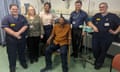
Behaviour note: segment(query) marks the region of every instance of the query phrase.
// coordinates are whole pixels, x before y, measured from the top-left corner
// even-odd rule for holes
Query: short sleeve
[[[23,19],[23,24],[28,26],[28,22],[26,18],[24,16],[22,17]]]
[[[4,17],[2,20],[2,27],[1,25],[2,28],[9,27],[9,24],[8,17]]]
[[[117,24],[115,25],[120,25],[120,18],[116,15],[114,15],[114,19],[113,17],[115,23]]]
[[[88,16],[89,15],[85,14],[85,22],[87,23],[89,20]]]
[[[40,18],[42,18],[43,12],[40,12],[39,14]]]
[[[96,15],[95,15],[91,17],[91,20],[94,25],[95,23]]]
[[[70,14],[69,23],[72,24],[72,13]]]

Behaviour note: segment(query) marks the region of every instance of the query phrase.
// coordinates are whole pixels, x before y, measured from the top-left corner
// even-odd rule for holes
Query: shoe
[[[99,70],[102,66],[102,64],[98,64],[96,63],[94,68],[97,70]]]
[[[11,67],[10,70],[10,72],[16,72],[15,67]]]
[[[29,66],[25,63],[21,64],[21,66],[25,69],[29,68],[27,67]]]
[[[50,67],[46,67],[42,69],[41,68],[40,72],[47,72],[53,69]]]
[[[33,64],[34,62],[34,60],[30,60],[30,63]]]
[[[38,62],[38,58],[37,59],[36,57],[35,62]]]
[[[74,56],[74,53],[72,53],[71,56]]]

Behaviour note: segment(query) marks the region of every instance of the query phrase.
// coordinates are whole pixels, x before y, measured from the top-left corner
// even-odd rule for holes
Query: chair
[[[68,52],[67,56],[68,60],[68,65],[70,62],[70,44],[68,47]],[[59,49],[52,54],[54,55],[53,58],[57,55],[61,55],[60,54],[59,50],[61,49]]]
[[[115,55],[112,61],[111,68],[110,67],[110,72],[112,71],[112,67],[113,68],[120,72],[120,54],[116,54],[118,55]]]

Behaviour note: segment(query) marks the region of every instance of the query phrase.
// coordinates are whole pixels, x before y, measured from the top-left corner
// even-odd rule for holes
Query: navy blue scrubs
[[[110,33],[109,32],[110,29],[115,30],[116,30],[120,23],[120,21],[119,17],[114,14],[110,13],[106,14],[108,15],[103,16],[99,13],[98,13],[94,16],[93,17],[92,21],[94,25],[98,28],[99,32],[94,32],[93,35],[92,43],[93,53],[96,60],[95,59],[95,64],[97,64],[101,66],[102,66],[102,65],[104,62],[107,51],[109,48],[113,40],[114,37],[115,36]]]
[[[17,55],[18,55],[20,63],[21,64],[22,64],[26,63],[25,54],[26,39],[25,37],[27,33],[26,31],[22,33],[21,36],[23,38],[19,39],[18,39],[9,34],[6,33],[6,42],[8,57],[10,69],[12,67],[16,67],[16,61]],[[27,22],[27,21],[24,16],[20,15],[18,15],[18,18],[15,18],[11,15],[9,15],[5,17],[4,18],[2,21],[2,28],[8,28],[12,29],[12,30],[17,32],[18,31],[23,27],[23,26],[28,25]]]

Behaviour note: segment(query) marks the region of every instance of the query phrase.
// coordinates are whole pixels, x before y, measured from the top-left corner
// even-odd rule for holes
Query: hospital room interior
[[[0,0],[0,55],[0,72],[120,72],[120,0]]]

